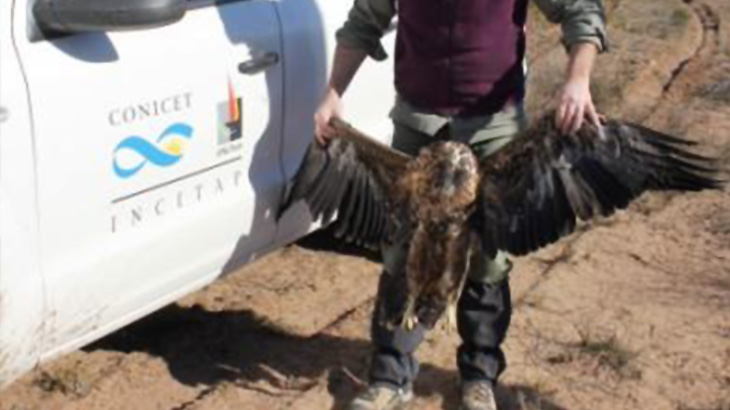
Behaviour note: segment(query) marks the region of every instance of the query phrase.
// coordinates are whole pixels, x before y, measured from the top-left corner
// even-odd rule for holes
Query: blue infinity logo
[[[118,144],[114,151],[114,159],[113,166],[115,174],[121,178],[130,178],[141,170],[148,162],[158,166],[165,167],[173,165],[179,161],[184,154],[185,144],[185,140],[191,139],[193,135],[193,128],[187,124],[181,123],[176,123],[167,127],[154,143],[135,135],[127,137]],[[132,151],[140,156],[140,161],[131,166],[124,166],[120,165],[118,160],[119,152]]]

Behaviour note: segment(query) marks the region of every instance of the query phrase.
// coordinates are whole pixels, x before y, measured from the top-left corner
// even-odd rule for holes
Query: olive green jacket
[[[563,36],[562,41],[566,47],[581,42],[589,42],[595,44],[601,52],[607,48],[604,11],[602,0],[533,0],[549,21],[561,24]],[[384,34],[390,29],[393,18],[396,14],[395,5],[395,0],[356,0],[344,25],[337,33],[338,42],[367,51],[369,56],[377,60],[384,60],[387,56],[380,41]]]

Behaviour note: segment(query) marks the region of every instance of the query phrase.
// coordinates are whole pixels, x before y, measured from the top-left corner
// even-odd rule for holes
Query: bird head
[[[463,210],[471,205],[475,201],[479,179],[478,170],[478,162],[476,157],[467,145],[456,142],[436,142],[423,148],[415,162],[415,173],[419,176],[416,188],[417,203],[423,204],[423,211],[430,213],[437,209],[446,216]],[[431,215],[426,219],[439,218],[435,215]]]

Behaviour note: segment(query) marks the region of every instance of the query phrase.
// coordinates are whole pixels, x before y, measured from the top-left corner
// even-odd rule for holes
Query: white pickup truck
[[[352,0],[0,0],[0,387],[37,364],[99,338],[199,288],[255,258],[306,234],[313,227],[304,212],[288,214],[278,225],[274,217],[286,181],[295,172],[305,148],[312,138],[313,114],[327,79],[335,32],[344,20]],[[347,118],[373,135],[389,135],[388,111],[393,99],[391,65],[367,63],[348,93]]]

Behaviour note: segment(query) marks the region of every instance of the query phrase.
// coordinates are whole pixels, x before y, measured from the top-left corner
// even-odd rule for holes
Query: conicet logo
[[[162,167],[167,167],[175,164],[184,156],[186,140],[190,140],[193,136],[193,129],[190,125],[183,123],[175,123],[166,128],[154,142],[136,135],[130,136],[121,141],[114,150],[113,169],[117,176],[124,179],[130,178],[139,172],[149,163]]]

